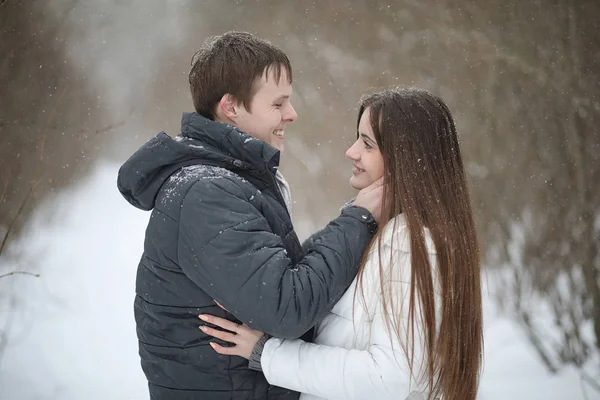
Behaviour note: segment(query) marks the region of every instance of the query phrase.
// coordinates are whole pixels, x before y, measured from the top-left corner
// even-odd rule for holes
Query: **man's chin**
[[[272,147],[273,147],[278,150],[282,153],[284,152],[285,148],[284,144],[282,143],[274,144],[276,143],[270,143]]]

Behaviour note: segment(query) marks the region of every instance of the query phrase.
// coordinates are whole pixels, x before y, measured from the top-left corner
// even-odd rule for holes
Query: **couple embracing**
[[[269,42],[245,32],[231,32],[209,39],[193,57],[189,80],[195,112],[183,114],[180,134],[174,137],[161,132],[132,155],[119,170],[118,189],[133,206],[152,211],[137,274],[134,308],[142,369],[148,380],[151,400],[226,399],[422,399],[475,400],[479,378],[483,347],[479,252],[470,197],[454,121],[446,104],[437,96],[418,88],[394,88],[363,96],[358,107],[356,140],[348,150],[350,184],[359,193],[341,208],[340,215],[301,244],[292,225],[291,190],[278,168],[284,148],[286,126],[298,117],[292,105],[292,68],[286,53]]]

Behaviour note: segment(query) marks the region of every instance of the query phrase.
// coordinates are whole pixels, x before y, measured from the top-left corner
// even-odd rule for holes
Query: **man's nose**
[[[290,104],[285,116],[284,120],[288,122],[294,122],[297,118],[298,115],[297,114],[293,106]]]

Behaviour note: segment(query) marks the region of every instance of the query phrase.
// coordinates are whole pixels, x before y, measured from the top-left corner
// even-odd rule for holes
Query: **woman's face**
[[[352,176],[349,181],[350,185],[354,188],[358,190],[365,188],[383,176],[384,172],[384,164],[382,155],[377,145],[370,122],[370,108],[364,110],[359,122],[358,133],[358,138],[354,144],[347,150],[346,157],[353,161],[353,165]]]

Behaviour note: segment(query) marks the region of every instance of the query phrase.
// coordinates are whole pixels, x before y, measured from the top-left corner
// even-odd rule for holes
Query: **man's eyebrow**
[[[274,99],[275,102],[278,101],[286,99],[289,99],[290,97],[290,95],[284,94],[279,96]]]

